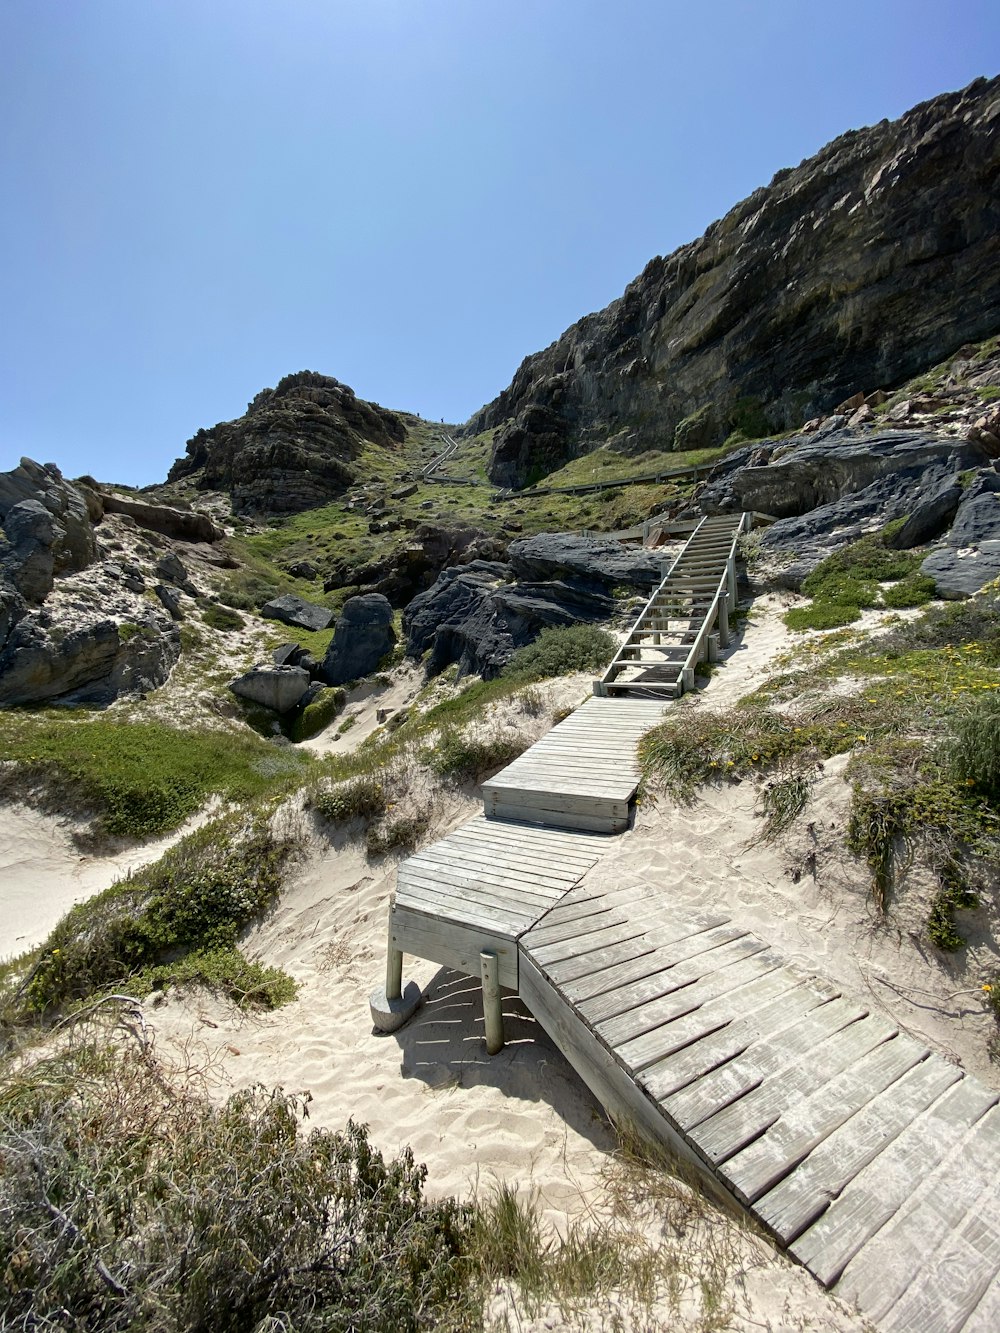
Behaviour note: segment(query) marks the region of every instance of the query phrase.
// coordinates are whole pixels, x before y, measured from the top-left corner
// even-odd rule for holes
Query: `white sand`
[[[101,891],[129,873],[158,859],[169,846],[208,818],[205,813],[163,839],[103,856],[82,855],[73,841],[72,831],[79,826],[23,806],[0,807],[0,960],[10,958],[40,944],[69,908]]]

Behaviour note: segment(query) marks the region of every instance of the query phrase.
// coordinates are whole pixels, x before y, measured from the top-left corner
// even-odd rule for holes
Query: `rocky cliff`
[[[897,121],[846,133],[797,168],[783,170],[692,243],[651,261],[617,301],[575,324],[547,349],[524,360],[508,388],[469,421],[465,435],[497,427],[489,473],[497,485],[520,486],[596,446],[607,443],[626,452],[715,445],[737,429],[749,437],[796,427],[859,389],[893,385],[949,355],[965,341],[988,336],[1000,328],[1000,77],[924,102]]]
[[[241,418],[199,430],[186,446],[186,456],[173,464],[168,480],[193,478],[201,489],[230,492],[234,512],[296,512],[326,503],[357,478],[351,464],[367,442],[390,448],[404,440],[406,430],[398,415],[357,397],[352,389],[333,378],[307,370],[282,378],[275,388],[257,394]]]

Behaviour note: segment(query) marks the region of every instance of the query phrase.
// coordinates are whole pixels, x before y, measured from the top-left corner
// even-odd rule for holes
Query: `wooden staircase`
[[[635,623],[601,680],[594,683],[594,693],[602,697],[629,694],[672,699],[693,687],[695,668],[701,660],[713,661],[730,640],[729,616],[736,603],[736,547],[738,536],[750,526],[750,514],[710,516],[701,521]]]

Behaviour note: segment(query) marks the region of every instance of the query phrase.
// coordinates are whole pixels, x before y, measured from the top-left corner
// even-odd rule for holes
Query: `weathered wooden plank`
[[[659,897],[647,886],[637,886],[632,888],[611,892],[596,891],[593,896],[588,896],[581,899],[571,897],[577,890],[572,888],[555,906],[550,908],[539,924],[539,929],[553,925],[570,923],[615,908],[638,906],[652,900],[659,901]]]
[[[558,902],[561,895],[559,889],[530,889],[525,885],[497,874],[489,876],[455,867],[422,863],[416,864],[408,863],[396,883],[407,885],[418,883],[461,891],[462,895],[500,906],[522,907],[533,912],[536,919],[550,906]]]
[[[915,1119],[963,1076],[960,1069],[933,1055],[910,1070],[826,1137],[802,1162],[773,1189],[757,1200],[754,1211],[786,1245],[795,1238],[842,1192],[846,1185]]]
[[[869,1015],[819,1041],[812,1047],[808,1061],[802,1060],[785,1066],[780,1078],[766,1078],[744,1096],[698,1124],[692,1135],[709,1162],[716,1163],[736,1153],[760,1134],[791,1106],[833,1078],[855,1061],[896,1035],[897,1029],[878,1016]]]
[[[665,1147],[679,1158],[704,1170],[704,1166],[655,1105],[643,1094],[597,1037],[574,1017],[570,1009],[531,960],[522,954],[520,961],[519,994],[526,1005],[608,1113],[623,1126],[630,1126],[658,1146]],[[706,1184],[712,1189],[713,1182],[706,1178]]]
[[[691,922],[687,928],[689,933],[680,939],[672,938],[669,943],[654,945],[648,953],[618,963],[614,963],[562,985],[566,997],[577,1004],[645,977],[737,939],[749,938],[750,934],[747,930],[728,923],[713,927]]]
[[[492,950],[498,956],[500,985],[515,989],[518,985],[518,956],[515,942],[506,936],[433,918],[408,908],[397,906],[390,912],[389,937],[391,946],[403,952],[441,964],[469,976],[479,976],[479,956],[482,949]]]
[[[544,928],[540,923],[538,934],[525,943],[524,947],[547,972],[552,965],[567,958],[578,957],[582,959],[588,952],[624,941],[647,929],[654,930],[663,919],[662,905],[657,901],[645,900],[629,908],[613,909],[607,914],[611,919],[603,927],[600,917],[587,917],[580,922],[578,931],[571,922],[566,928],[567,933],[559,940],[546,940],[541,933]]]
[[[597,978],[611,967],[647,956],[655,950],[670,947],[678,938],[678,931],[683,928],[687,933],[679,938],[687,938],[713,925],[720,924],[720,920],[706,916],[702,923],[688,922],[682,927],[669,916],[664,916],[656,926],[648,927],[616,943],[609,943],[599,950],[558,960],[548,960],[542,964],[547,974],[572,997],[576,984],[582,984],[582,979],[589,976]]]
[[[481,903],[421,884],[408,886],[407,893],[397,893],[397,901],[402,905],[417,907],[428,915],[438,916],[443,920],[452,920],[466,924],[473,924],[513,939],[523,931],[527,918],[522,914],[487,907]]]
[[[735,939],[719,943],[715,948],[702,951],[685,961],[667,964],[657,971],[577,1004],[578,1011],[591,1025],[598,1026],[641,1007],[645,1010],[652,1002],[719,972],[733,964],[763,951],[766,947],[763,941],[753,935],[748,934]],[[714,984],[727,988],[727,976],[720,976]]]
[[[422,867],[434,873],[439,867],[486,878],[497,883],[509,883],[514,886],[521,886],[523,892],[533,892],[549,900],[554,896],[560,897],[576,882],[573,877],[523,869],[511,864],[508,858],[466,855],[453,848],[441,848],[431,847],[406,860],[406,867]]]
[[[771,1189],[818,1144],[881,1091],[900,1080],[905,1073],[928,1056],[926,1049],[905,1036],[896,1036],[863,1056],[807,1097],[786,1107],[763,1135],[723,1164],[718,1171],[739,1196],[752,1203]]]
[[[502,866],[506,871],[516,871],[522,874],[539,874],[562,883],[565,887],[572,887],[597,861],[596,857],[570,863],[561,853],[527,849],[519,853],[508,847],[483,845],[482,839],[472,843],[457,840],[435,845],[432,854],[436,860],[454,853],[464,860],[478,864]]]
[[[901,1316],[922,1320],[908,1326],[915,1333],[960,1329],[982,1296],[982,1270],[975,1260],[976,1242],[989,1249],[994,1237],[969,1224],[982,1219],[984,1208],[996,1218],[997,1176],[1000,1166],[1000,1111],[993,1109],[980,1119],[965,1139],[961,1158],[955,1160],[946,1181],[935,1179],[936,1188],[931,1189],[928,1182],[914,1193],[913,1199],[850,1261],[836,1289],[838,1295],[857,1302],[871,1318],[894,1330],[905,1328]],[[936,1278],[938,1293],[935,1307],[912,1308],[927,1290],[926,1277]],[[954,1271],[957,1245],[960,1268]]]
[[[964,1078],[914,1121],[850,1182],[821,1217],[791,1244],[791,1252],[827,1287],[836,1282],[851,1259],[902,1208],[913,1193],[916,1181],[925,1187],[948,1191],[948,1182],[966,1155],[965,1143],[973,1127],[997,1101],[999,1096],[971,1078]]]
[[[715,1067],[683,1092],[674,1090],[678,1072],[667,1061],[644,1072],[643,1080],[651,1095],[664,1102],[665,1108],[685,1130],[692,1129],[769,1080],[783,1080],[786,1070],[796,1066],[823,1041],[865,1016],[865,1007],[854,999],[832,997],[829,1004],[818,1005],[789,1023],[782,1022],[780,1013],[774,1016],[772,1027],[763,1026],[760,1035],[747,1040],[759,1020],[757,1014],[748,1020],[741,1020],[711,1040],[715,1046],[705,1054],[711,1059],[729,1043],[738,1042],[739,1048],[730,1058],[715,1060]],[[788,1094],[793,1095],[794,1083]]]
[[[492,782],[484,785],[482,789],[484,798],[512,809],[528,809],[549,811],[555,814],[568,814],[590,816],[627,817],[629,806],[627,799],[587,793],[554,793],[543,788],[534,788],[526,784],[523,779],[518,779],[519,785]]]
[[[620,833],[630,825],[627,817],[614,817],[563,812],[555,813],[545,809],[511,805],[494,795],[489,801],[486,817],[506,820],[514,818],[548,827],[555,823],[562,827],[607,834]]]
[[[607,838],[601,835],[584,832],[539,828],[514,820],[506,821],[488,820],[485,815],[480,815],[466,825],[461,826],[461,830],[484,829],[482,836],[527,845],[541,845],[554,849],[564,847],[572,853],[591,849],[599,855],[603,854],[610,844]]]
[[[962,1333],[995,1333],[1000,1326],[1000,1280],[994,1280],[987,1288],[983,1295],[962,1326]]]
[[[601,911],[568,919],[563,918],[551,919],[551,914],[555,907],[534,925],[530,950],[537,958],[543,949],[567,941],[574,942],[581,941],[585,949],[588,936],[595,932],[634,924],[628,905],[620,906],[607,906]]]
[[[648,1002],[638,1009],[631,1009],[594,1025],[603,1040],[629,1062],[636,1053],[634,1042],[644,1034],[671,1022],[678,1016],[704,1004],[726,1009],[731,1020],[738,1016],[738,1005],[728,999],[728,994],[748,982],[782,966],[781,959],[760,942],[761,947],[749,956],[739,955],[718,973],[711,973],[682,987],[683,993],[671,992]],[[649,1062],[641,1057],[643,1064]]]
[[[690,1012],[645,1033],[616,1049],[616,1053],[636,1074],[670,1054],[726,1026],[734,1020],[737,1012],[745,1013],[761,1007],[780,994],[794,988],[797,979],[788,969],[778,966],[772,967],[764,953],[751,960],[761,970],[758,975],[726,995],[701,1004]]]

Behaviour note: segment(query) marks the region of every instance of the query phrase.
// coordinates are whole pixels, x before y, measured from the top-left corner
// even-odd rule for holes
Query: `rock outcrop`
[[[321,665],[321,677],[331,686],[341,685],[368,675],[377,670],[381,661],[392,649],[398,640],[393,624],[393,609],[388,600],[380,594],[367,594],[347,599],[336,622],[334,634]]]
[[[309,602],[294,594],[284,594],[265,603],[261,608],[260,614],[265,618],[277,620],[287,625],[313,631],[319,631],[328,628],[334,617],[334,613],[328,608]]]
[[[510,563],[477,561],[443,571],[432,587],[414,599],[404,611],[403,622],[408,657],[427,655],[427,673],[433,676],[452,663],[459,663],[460,674],[496,675],[519,648],[533,641],[543,628],[606,621],[614,611],[613,587],[628,585],[645,592],[661,578],[661,562],[642,549],[629,549],[607,538],[590,538],[575,534],[545,534],[513,544]]]
[[[96,498],[100,504],[102,513],[116,513],[131,516],[139,526],[177,540],[196,543],[211,543],[221,540],[225,534],[207,515],[163,505],[155,505],[128,499],[103,492],[96,492]]]
[[[235,513],[269,512],[280,513],[296,512],[326,503],[357,479],[353,463],[366,441],[391,449],[405,438],[405,425],[396,414],[356,397],[352,389],[333,378],[308,370],[282,378],[275,388],[257,394],[241,418],[198,431],[186,445],[186,457],[176,461],[169,473],[170,482],[192,477],[199,488],[229,492]]]
[[[496,484],[516,487],[603,443],[630,452],[716,443],[738,428],[750,437],[791,428],[829,411],[861,385],[894,385],[954,352],[961,344],[996,332],[1000,299],[1000,77],[922,103],[899,120],[846,133],[796,168],[783,170],[693,242],[652,261],[616,302],[572,326],[553,346],[523,361],[510,386],[466,424],[464,435],[497,427],[489,473]]]
[[[56,577],[84,569],[96,559],[97,543],[86,500],[81,491],[66,481],[54,465],[41,465],[25,457],[18,467],[0,475],[0,520],[5,540],[0,546],[0,577],[14,584],[28,601],[39,604],[48,594]]]
[[[502,540],[474,527],[463,525],[438,525],[421,523],[414,528],[410,537],[402,547],[388,550],[385,554],[361,566],[356,565],[349,556],[331,565],[324,580],[324,591],[355,587],[361,593],[381,593],[397,608],[405,606],[413,597],[430,586],[443,569],[478,559],[494,560],[504,558],[506,546]]]

